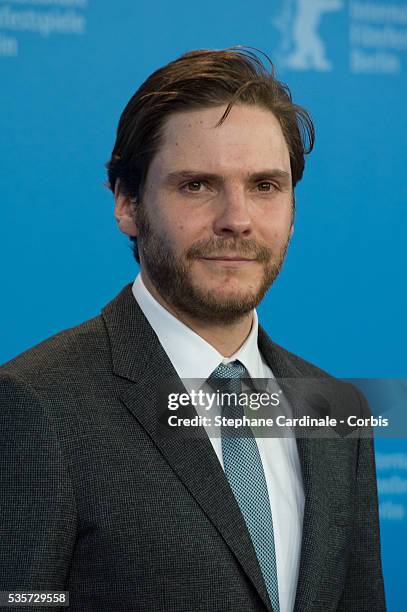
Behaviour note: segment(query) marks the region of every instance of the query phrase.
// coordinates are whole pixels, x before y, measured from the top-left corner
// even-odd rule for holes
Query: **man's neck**
[[[176,308],[162,297],[146,275],[142,275],[143,283],[152,296],[156,299],[156,301],[174,316],[200,336],[215,348],[219,353],[225,357],[229,357],[235,353],[243,344],[250,333],[253,321],[253,310],[236,321],[226,323],[202,321]]]

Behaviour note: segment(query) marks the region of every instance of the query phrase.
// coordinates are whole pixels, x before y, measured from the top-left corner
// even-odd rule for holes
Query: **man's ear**
[[[291,239],[294,233],[294,222],[296,205],[295,194],[293,190],[292,197],[292,221],[289,235],[289,239]]]
[[[114,192],[115,203],[114,214],[120,230],[127,235],[131,237],[136,237],[138,233],[136,224],[134,218],[134,200],[132,203],[130,196],[124,194],[120,188],[120,181],[118,178],[115,185],[115,194]]]

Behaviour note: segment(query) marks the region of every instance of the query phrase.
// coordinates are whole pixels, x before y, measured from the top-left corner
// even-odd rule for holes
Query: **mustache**
[[[195,259],[205,257],[219,257],[226,256],[232,253],[238,256],[246,257],[264,263],[270,262],[272,255],[272,251],[267,247],[252,239],[245,240],[233,238],[220,238],[217,237],[199,241],[194,244],[186,251],[186,259]]]

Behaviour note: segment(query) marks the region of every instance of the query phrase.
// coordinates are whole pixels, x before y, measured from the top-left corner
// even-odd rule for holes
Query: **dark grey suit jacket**
[[[0,379],[1,465],[1,491],[0,590],[70,590],[71,611],[244,612],[272,610],[248,531],[207,435],[192,440],[161,435],[157,426],[156,389],[161,380],[177,376],[172,365],[134,299],[129,285],[95,318],[78,327],[58,334],[3,366]],[[334,439],[299,439],[298,446],[305,491],[303,538],[295,612],[380,612],[385,610],[380,554],[374,457],[371,440],[338,436]],[[259,330],[259,346],[276,377],[322,377],[332,383],[339,410],[343,407],[358,415],[368,411],[357,392],[271,342],[263,329]],[[290,397],[292,403],[300,403],[302,398]]]

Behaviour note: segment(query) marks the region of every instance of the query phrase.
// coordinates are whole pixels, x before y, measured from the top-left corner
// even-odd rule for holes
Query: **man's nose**
[[[250,211],[250,205],[248,198],[243,189],[236,187],[224,189],[220,195],[217,204],[217,212],[214,223],[214,230],[215,234],[225,236],[249,236],[252,230],[252,223]]]

